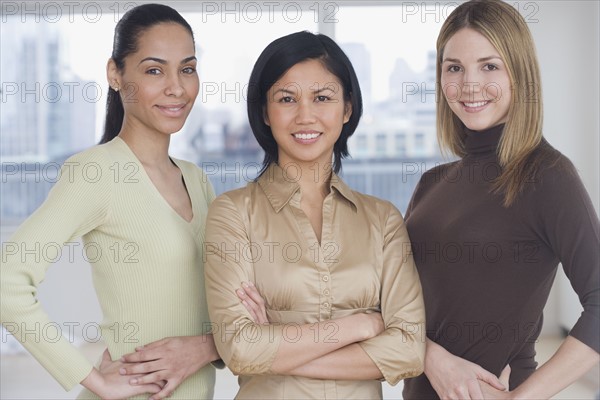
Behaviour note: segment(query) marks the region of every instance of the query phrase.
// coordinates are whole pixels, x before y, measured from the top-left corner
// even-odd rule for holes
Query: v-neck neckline
[[[326,208],[334,206],[331,204],[327,205],[328,199],[330,203],[334,200],[329,197],[334,195],[331,191],[325,198],[321,210],[322,219],[320,240],[307,215],[301,207],[301,192],[299,189],[293,196],[290,202],[292,207],[292,211],[296,217],[295,219],[302,233],[310,246],[316,245],[319,249],[323,249],[324,243],[327,245],[328,241],[325,240],[326,234],[329,239],[330,232],[330,228],[327,224],[331,225],[331,211]]]
[[[183,168],[178,163],[176,160],[169,156],[170,161],[180,170],[185,190],[190,201],[192,212],[192,217],[189,221],[187,220],[175,210],[158,189],[148,174],[141,162],[126,142],[121,137],[117,136],[115,138],[122,142],[125,147],[142,172],[141,174],[152,189],[151,190],[170,211],[177,216],[178,219],[189,226],[193,224],[196,219],[197,215],[193,197],[190,192],[192,192],[188,184],[190,182],[187,178]]]

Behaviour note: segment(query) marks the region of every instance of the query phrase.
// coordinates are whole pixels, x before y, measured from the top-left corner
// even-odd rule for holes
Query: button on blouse
[[[228,367],[241,378],[238,398],[381,398],[381,383],[377,381],[331,381],[292,376],[280,376],[272,374],[271,365],[282,340],[293,340],[294,325],[333,320],[350,314],[380,311],[387,329],[378,336],[359,343],[392,386],[401,379],[422,373],[425,347],[424,326],[424,309],[420,283],[412,257],[410,244],[402,216],[391,203],[353,191],[336,175],[332,175],[329,194],[323,204],[322,238],[320,244],[309,221],[300,207],[301,194],[299,185],[276,164],[272,164],[259,179],[243,188],[223,194],[212,203],[207,221],[205,247],[206,262],[205,266],[207,298],[217,349]],[[270,325],[255,324],[234,291],[247,281],[253,281],[266,302]],[[335,339],[335,329],[332,325],[331,337],[314,340]]]

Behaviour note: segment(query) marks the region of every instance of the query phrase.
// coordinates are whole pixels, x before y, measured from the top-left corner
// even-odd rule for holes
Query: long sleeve
[[[241,377],[238,398],[334,398],[353,399],[376,398],[381,394],[381,380],[332,380],[274,373],[272,365],[275,358],[290,350],[287,343],[302,340],[304,345],[320,343],[334,351],[346,344],[347,328],[336,325],[336,320],[352,315],[380,310],[387,329],[378,337],[362,342],[362,349],[373,361],[387,381],[394,384],[404,377],[417,375],[422,372],[424,353],[423,329],[424,313],[420,284],[412,259],[408,238],[401,215],[389,202],[353,191],[336,174],[331,177],[329,194],[325,197],[322,208],[323,221],[320,239],[301,206],[302,193],[299,185],[288,178],[278,165],[273,164],[257,181],[218,197],[211,205],[206,230],[206,261],[205,266],[207,298],[217,348],[229,368]],[[268,325],[256,325],[235,292],[245,280],[253,282],[266,303]]]
[[[540,221],[541,235],[548,243],[562,264],[564,270],[583,307],[583,312],[569,334],[600,353],[600,224],[590,199],[573,165],[566,158],[558,166],[547,171],[541,178],[541,190],[537,197],[541,200],[537,216]]]
[[[242,282],[253,281],[254,273],[250,257],[245,257],[243,251],[249,248],[249,239],[242,216],[235,205],[227,195],[221,195],[210,205],[206,229],[205,254],[205,278],[207,302],[212,323],[214,339],[219,353],[226,364],[234,373],[252,375],[269,373],[271,365],[277,352],[282,335],[282,327],[278,325],[261,325],[253,322],[249,313],[241,303],[235,292],[240,287]]]
[[[76,155],[68,159],[63,165],[60,178],[54,186],[42,206],[27,219],[9,240],[2,245],[1,290],[0,288],[1,320],[6,330],[22,343],[27,350],[50,372],[65,389],[69,390],[87,376],[92,368],[92,364],[64,337],[48,339],[43,333],[51,321],[36,298],[37,289],[43,279],[54,253],[61,251],[64,243],[72,241],[101,225],[109,212],[112,194],[112,185],[110,171],[100,166],[108,164],[102,160],[106,157],[102,149],[95,149],[85,153]]]
[[[399,212],[391,205],[385,225],[385,230],[381,284],[381,312],[386,328],[385,332],[375,337],[359,344],[375,363],[388,383],[395,385],[402,379],[419,375],[423,372],[425,349],[425,314],[422,293],[418,275],[412,256],[409,239],[403,219]]]

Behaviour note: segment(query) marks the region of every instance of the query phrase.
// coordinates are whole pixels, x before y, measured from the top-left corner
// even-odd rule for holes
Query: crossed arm
[[[357,343],[354,342],[303,363],[290,368],[283,363],[275,364],[281,357],[276,357],[272,368],[274,372],[281,367],[280,374],[292,375],[320,379],[363,380],[381,379],[383,375],[373,361]],[[266,311],[266,303],[252,282],[243,282],[242,287],[235,292],[256,323],[264,325],[270,324]],[[368,318],[365,322],[372,325],[370,334],[374,337],[384,331],[384,324],[380,312],[370,314],[357,314],[358,317],[364,316]],[[354,325],[347,326],[338,323],[338,328],[348,331],[345,335],[352,334],[352,330],[357,330]],[[352,364],[352,368],[347,367]],[[289,349],[292,351],[297,349]]]

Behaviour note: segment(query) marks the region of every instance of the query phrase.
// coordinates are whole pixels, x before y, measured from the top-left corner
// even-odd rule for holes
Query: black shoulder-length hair
[[[260,55],[254,66],[249,81],[247,99],[247,111],[250,126],[256,139],[265,153],[260,175],[274,162],[278,162],[278,148],[270,127],[265,122],[264,118],[268,91],[282,75],[295,65],[306,60],[315,59],[320,61],[326,69],[338,78],[342,85],[344,102],[350,102],[352,111],[349,121],[344,124],[340,136],[334,146],[334,160],[333,169],[337,174],[341,169],[341,160],[349,155],[347,141],[356,129],[362,114],[362,97],[357,76],[349,59],[340,47],[328,36],[321,34],[314,34],[307,31],[301,31],[277,39],[268,45]]]

